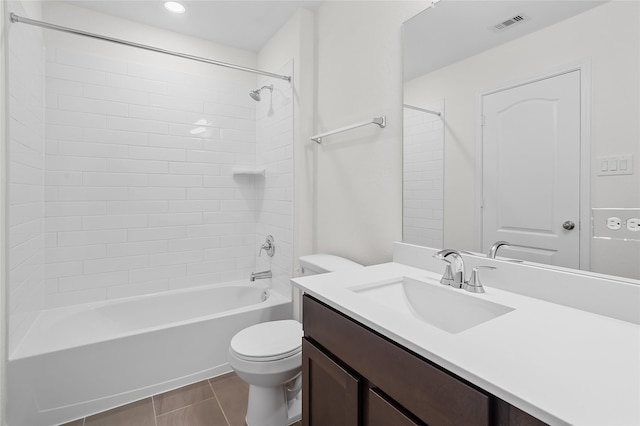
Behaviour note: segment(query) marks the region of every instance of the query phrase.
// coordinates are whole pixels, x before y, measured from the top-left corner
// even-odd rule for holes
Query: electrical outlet
[[[626,224],[628,230],[634,232],[640,232],[640,218],[631,218],[627,219]]]
[[[602,239],[610,239],[632,241],[640,241],[640,208],[592,208],[592,218],[591,222],[592,228],[592,237]]]
[[[622,225],[622,222],[620,218],[616,217],[611,217],[607,218],[607,228],[611,230],[617,230],[621,229]]]

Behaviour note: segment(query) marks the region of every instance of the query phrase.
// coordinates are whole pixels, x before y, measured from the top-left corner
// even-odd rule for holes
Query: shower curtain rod
[[[404,107],[415,110],[432,114],[439,116],[441,116],[441,112],[427,109],[414,106],[406,104],[403,104]]]
[[[284,80],[291,82],[291,77],[287,76],[227,63],[206,58],[182,53],[163,49],[151,46],[124,40],[101,35],[84,31],[49,23],[19,16],[11,12],[10,17],[11,23],[23,23],[53,30],[90,37],[101,40],[138,48],[178,57],[206,63],[233,69],[241,71],[253,73]]]

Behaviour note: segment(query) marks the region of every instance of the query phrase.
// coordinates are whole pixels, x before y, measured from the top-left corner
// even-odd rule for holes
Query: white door
[[[493,242],[504,240],[518,247],[500,249],[499,255],[566,267],[579,268],[580,252],[579,220],[580,216],[580,70],[563,74],[482,96],[482,111],[484,124],[482,130],[482,249],[486,252]]]

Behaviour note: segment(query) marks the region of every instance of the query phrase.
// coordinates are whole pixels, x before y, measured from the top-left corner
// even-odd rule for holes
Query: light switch
[[[626,171],[628,167],[628,161],[625,159],[620,159],[618,163],[618,167],[620,171]]]
[[[633,174],[633,162],[632,155],[624,155],[600,157],[597,160],[599,164],[598,176],[623,175],[628,175]]]

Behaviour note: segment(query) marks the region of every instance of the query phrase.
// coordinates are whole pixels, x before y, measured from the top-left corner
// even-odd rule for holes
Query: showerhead
[[[273,85],[268,85],[270,86],[264,86],[259,89],[253,90],[249,92],[250,97],[256,101],[260,101],[261,99],[261,92],[263,89],[267,89],[271,91],[272,93],[273,89]]]
[[[249,92],[250,97],[256,101],[260,101],[261,99],[260,90],[254,90]]]

